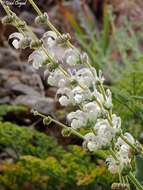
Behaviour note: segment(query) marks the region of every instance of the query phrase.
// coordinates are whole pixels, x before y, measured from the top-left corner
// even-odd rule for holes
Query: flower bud
[[[26,37],[22,39],[19,43],[19,48],[24,49],[30,46],[31,40],[30,38]]]
[[[89,62],[89,58],[87,54],[87,53],[84,52],[84,53],[80,55],[80,58],[82,63],[86,63]]]
[[[130,165],[131,164],[128,164],[124,165],[124,169],[123,167],[121,174],[124,176],[128,175],[129,173],[132,169]]]
[[[68,33],[66,34],[64,34],[58,37],[57,36],[56,42],[59,44],[63,44],[67,43],[67,40],[68,42],[71,38],[70,34]]]
[[[62,135],[65,137],[69,137],[71,134],[71,128],[66,128],[68,129],[63,129],[62,131]]]
[[[22,33],[16,32],[14,33],[13,33],[10,35],[8,40],[10,45],[12,45],[15,49],[19,49],[20,48],[20,44],[21,40],[25,39],[24,38],[24,35]]]
[[[103,108],[101,112],[101,116],[103,119],[107,119],[108,117],[108,112],[104,109]]]
[[[52,122],[50,118],[48,117],[47,117],[43,119],[43,123],[44,125],[48,125]]]
[[[25,29],[26,23],[25,21],[21,21],[21,20],[17,22],[16,27],[18,28]]]
[[[143,150],[142,145],[137,141],[135,142],[136,150],[134,150],[135,152],[134,153],[135,155],[139,155]]]
[[[2,18],[2,23],[5,24],[12,24],[14,20],[14,17],[12,16],[6,16]]]
[[[45,47],[52,47],[54,44],[55,46],[56,38],[57,40],[57,36],[56,32],[52,31],[48,31],[46,32],[45,32],[42,38],[43,43]]]
[[[38,111],[32,109],[31,112],[34,116],[37,116],[38,115]]]
[[[41,47],[42,45],[42,41],[40,40],[32,40],[30,44],[30,48],[33,49],[37,49]]]
[[[35,23],[41,25],[47,24],[47,22],[49,19],[49,17],[47,13],[45,11],[45,13],[41,15],[36,17],[35,19]]]
[[[50,64],[48,68],[49,71],[51,72],[55,70],[55,69],[59,67],[59,64],[57,63],[52,63],[54,64]]]
[[[111,185],[111,189],[116,190],[124,190],[129,189],[129,184],[123,183],[114,183]]]
[[[108,101],[109,102],[105,101],[103,105],[105,109],[110,110],[112,109],[113,105],[112,103]]]

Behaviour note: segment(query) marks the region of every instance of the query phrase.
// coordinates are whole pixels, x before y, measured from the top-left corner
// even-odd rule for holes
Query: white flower
[[[119,171],[119,167],[116,162],[115,159],[114,160],[111,156],[107,158],[106,161],[106,162],[108,166],[108,170],[113,174],[117,174]]]
[[[125,139],[127,139],[127,141],[133,145],[135,144],[135,140],[131,134],[129,133],[125,133],[124,136]],[[126,145],[127,147],[127,144],[120,136],[117,140],[117,141],[115,145],[117,148],[117,149],[121,149],[119,148],[123,145]]]
[[[94,141],[95,139],[95,135],[91,132],[89,133],[87,133],[84,137],[85,141]]]
[[[93,122],[97,120],[97,118],[101,111],[100,108],[96,102],[90,102],[86,104],[84,104],[83,109],[84,112],[86,112],[87,117],[89,121],[93,121]]]
[[[99,149],[99,144],[97,140],[93,141],[89,141],[87,144],[87,148],[90,150],[88,151],[95,151]]]
[[[102,84],[104,81],[105,80],[101,70],[99,70],[98,80],[96,81],[98,81]]]
[[[70,101],[68,97],[63,95],[63,97],[62,95],[59,99],[60,104],[63,106],[68,106],[70,103]]]
[[[77,53],[76,55],[75,52],[74,53],[75,50],[70,49],[72,48],[67,48],[67,47],[63,45],[58,43],[57,41],[58,37],[56,33],[53,31],[49,31],[45,33],[44,34],[42,38],[43,44],[44,46],[53,58],[55,60],[59,63],[67,63],[67,61],[71,64],[76,64],[72,62],[78,62],[76,61],[77,57]],[[75,58],[75,54],[76,56]]]
[[[62,88],[65,87],[68,83],[69,81],[68,80],[64,75],[62,72],[62,70],[61,72],[58,68],[56,69],[52,72],[51,72],[49,77],[48,78],[48,84],[51,84],[49,85]]]
[[[92,87],[94,83],[94,77],[90,69],[88,68],[82,68],[76,72],[75,79],[81,86]]]
[[[53,31],[49,31],[45,33],[44,32],[44,36],[43,34],[42,40],[46,48],[47,46],[50,47],[51,47],[56,44],[57,34]]]
[[[112,102],[112,94],[109,88],[108,90],[107,88],[106,93],[106,99],[104,103],[104,107],[107,109],[111,109],[113,107]]]
[[[36,50],[32,52],[32,55],[31,53],[28,59],[28,62],[32,62],[33,68],[38,69],[43,66],[44,62],[48,61],[48,59],[46,53],[40,49],[38,50]]]
[[[90,98],[90,93],[87,89],[87,91],[82,89],[81,87],[77,86],[75,88],[71,89],[67,87],[58,89],[57,94],[61,94],[62,95],[67,96],[67,97],[69,100],[69,104],[73,104],[74,105],[82,103],[83,101]]]
[[[116,152],[117,158],[119,162],[120,168],[120,170],[123,170],[125,166],[129,165],[131,161],[131,157],[130,159],[131,153],[130,155],[131,151],[130,150],[131,148],[120,136],[117,140],[116,144],[115,145],[115,146],[118,151]],[[136,143],[135,142],[135,141],[131,134],[127,133],[125,133],[124,136],[124,138],[128,139],[128,141],[132,144]]]
[[[83,95],[79,94],[76,94],[74,97],[75,102],[78,104],[80,104],[81,103],[83,99]]]
[[[97,89],[94,89],[93,93],[92,91],[92,96],[97,99],[100,104],[102,105],[104,103],[104,99],[103,95],[99,92],[98,93]]]
[[[95,125],[94,129],[97,131],[99,131],[101,133],[102,130],[104,134],[104,130],[105,131],[109,128],[110,128],[109,124],[107,119],[98,119],[96,124]]]
[[[119,154],[124,156],[128,156],[128,155],[130,148],[127,144],[124,144],[120,147]]]
[[[64,57],[65,63],[66,63],[71,66],[72,66],[76,65],[79,59],[78,55],[77,54],[74,49],[70,48],[69,47],[66,51],[65,49],[65,53]]]
[[[71,122],[71,126],[73,129],[77,129],[85,126],[87,122],[87,119],[85,113],[80,110],[75,111],[77,112],[72,112],[67,115],[67,119]]]
[[[14,33],[9,36],[9,40],[14,40],[12,41],[12,45],[13,45],[15,49],[19,49],[20,47],[20,42],[24,39],[24,35],[18,32],[16,32]]]
[[[119,163],[120,167],[120,170],[123,170],[125,166],[129,165],[131,161],[130,157],[129,159],[130,153],[130,147],[127,145],[123,145],[119,148],[121,149],[116,153]]]
[[[95,125],[94,130],[96,131],[97,135],[98,136],[103,140],[100,142],[102,147],[106,147],[109,146],[113,138],[115,137],[116,133],[115,129],[109,125],[108,120],[104,119],[98,119],[96,124]]]
[[[128,141],[128,142],[132,144],[132,145],[135,144],[135,139],[134,138],[130,133],[126,132],[124,135],[124,136]]]
[[[87,88],[86,90],[80,87],[81,86],[76,86],[72,91],[72,92],[74,99],[75,103],[79,104],[83,102],[85,100],[91,99],[91,94],[89,90]]]
[[[65,104],[71,105],[69,104],[71,104],[75,105],[74,94],[73,96],[72,89],[71,89],[67,87],[63,87],[65,88],[60,88],[57,90],[57,94],[58,94],[62,95],[59,100],[59,101],[61,104],[61,105],[65,106]],[[64,103],[63,101],[61,100],[64,100]],[[66,104],[65,102],[66,101]]]
[[[100,141],[98,137],[96,136],[94,135],[96,134],[94,134],[90,132],[91,133],[87,133],[84,137],[84,144],[86,144],[86,148],[87,147],[89,151],[95,151],[101,148]]]
[[[112,117],[112,123],[115,128],[120,128],[121,126],[121,118],[119,117],[115,114],[113,114]]]

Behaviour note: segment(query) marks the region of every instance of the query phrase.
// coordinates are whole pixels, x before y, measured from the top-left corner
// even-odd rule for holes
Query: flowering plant
[[[62,133],[64,135],[69,135],[72,133],[83,139],[83,147],[92,152],[100,150],[105,151],[106,155],[106,161],[108,169],[113,175],[115,174],[119,176],[119,183],[112,183],[112,189],[130,189],[129,181],[135,185],[136,189],[143,190],[143,187],[135,177],[134,173],[136,169],[135,166],[135,156],[138,154],[143,156],[143,149],[137,140],[129,133],[124,133],[121,126],[121,118],[113,113],[112,94],[110,89],[105,89],[103,84],[105,80],[101,71],[97,72],[95,68],[91,66],[88,56],[85,52],[82,52],[73,46],[70,42],[70,34],[61,34],[52,24],[47,13],[42,13],[36,5],[33,0],[29,0],[29,1],[38,14],[35,20],[36,24],[47,24],[51,30],[45,33],[41,39],[36,36],[26,22],[22,20],[1,0],[0,2],[7,14],[2,20],[3,23],[15,25],[19,32],[14,33],[9,36],[9,40],[11,40],[13,46],[17,49],[23,49],[30,47],[33,51],[28,60],[32,64],[35,69],[38,69],[44,65],[47,65],[45,75],[48,75],[48,84],[49,84],[58,88],[57,95],[59,97],[59,101],[62,106],[74,106],[76,110],[67,114],[67,120],[70,126],[70,127],[54,119],[50,116],[47,117],[36,111],[33,113],[42,117],[45,124],[49,124],[50,122],[54,122],[63,128]],[[88,126],[88,132],[84,135],[80,133],[80,128],[87,127]]]

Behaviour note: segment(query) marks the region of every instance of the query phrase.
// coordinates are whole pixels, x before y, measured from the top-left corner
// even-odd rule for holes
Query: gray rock
[[[16,84],[10,87],[11,90],[19,94],[31,95],[36,96],[40,96],[40,93],[33,89],[32,87],[19,83],[20,84]]]
[[[18,96],[13,103],[14,104],[20,104],[25,105],[31,108],[32,109],[34,109],[44,114],[52,114],[54,112],[55,108],[55,104],[53,99],[51,98],[46,98],[41,96],[27,95],[20,95],[22,96]]]

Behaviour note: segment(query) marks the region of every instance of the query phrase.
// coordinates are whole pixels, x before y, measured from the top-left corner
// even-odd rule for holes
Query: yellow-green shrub
[[[39,190],[58,190],[62,189],[66,190],[73,189],[92,189],[101,183],[103,187],[106,186],[106,190],[111,182],[109,174],[106,170],[104,165],[97,166],[94,162],[91,161],[91,157],[79,146],[74,145],[70,145],[66,150],[61,146],[58,145],[55,139],[39,132],[24,127],[20,127],[9,123],[0,123],[0,150],[3,152],[7,150],[7,148],[13,150],[14,153],[11,156],[15,158],[13,163],[9,163],[5,161],[1,164],[1,168],[0,181],[1,186],[7,188],[11,190],[16,190],[25,189],[28,185],[30,189]],[[14,154],[15,152],[16,156]]]

